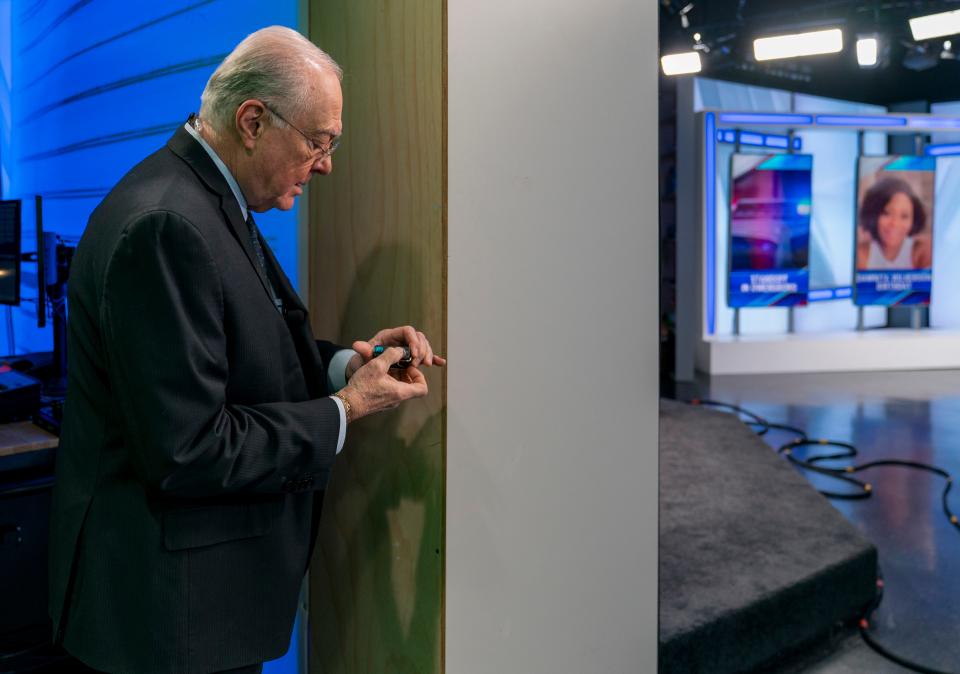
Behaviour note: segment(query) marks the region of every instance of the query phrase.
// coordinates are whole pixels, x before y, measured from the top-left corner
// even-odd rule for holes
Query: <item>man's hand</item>
[[[346,368],[346,376],[349,381],[357,370],[372,359],[374,347],[379,345],[386,346],[407,346],[410,350],[412,359],[411,367],[428,366],[446,366],[446,359],[435,354],[426,336],[411,326],[404,326],[382,330],[367,341],[355,341],[351,347],[359,354],[350,360]]]
[[[349,401],[352,421],[373,413],[395,408],[405,400],[425,396],[428,390],[425,378],[418,368],[414,365],[402,370],[389,369],[403,357],[403,348],[392,347],[385,350],[383,354],[370,360],[355,371],[348,384],[339,392]]]

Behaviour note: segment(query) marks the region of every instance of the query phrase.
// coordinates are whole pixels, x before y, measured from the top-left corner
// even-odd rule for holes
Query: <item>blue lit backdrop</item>
[[[44,195],[44,228],[72,240],[80,236],[91,212],[117,180],[140,160],[163,145],[176,127],[198,108],[203,86],[217,64],[243,37],[263,26],[277,24],[299,28],[300,0],[168,0],[148,3],[123,0],[0,0],[0,175],[4,198],[24,198],[23,251],[35,250],[33,195]],[[284,213],[275,211],[258,216],[258,222],[291,281],[297,282],[297,209]],[[19,353],[52,349],[51,329],[37,330],[35,301],[11,310],[13,344],[7,330],[0,330],[0,353]],[[264,668],[272,674],[297,671],[295,637],[288,655]],[[37,298],[35,267],[23,265],[23,298]]]
[[[198,105],[204,83],[224,56],[251,31],[274,23],[297,28],[299,0],[168,0],[157,3],[135,3],[119,0],[13,0],[11,4],[12,126],[11,148],[2,155],[10,179],[3,196],[28,200],[24,213],[24,251],[34,250],[32,195],[44,195],[44,228],[66,237],[79,237],[92,210],[125,172],[161,145]],[[284,213],[274,211],[257,217],[259,223],[291,281],[297,282],[297,209]],[[35,306],[27,304],[15,313],[15,344],[0,348],[4,353],[52,348],[50,330],[35,330]],[[24,297],[36,297],[36,270],[24,264]]]

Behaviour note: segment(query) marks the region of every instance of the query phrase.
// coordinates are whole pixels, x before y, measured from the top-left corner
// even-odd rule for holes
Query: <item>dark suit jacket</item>
[[[205,150],[181,127],[163,148],[131,170],[93,213],[74,258],[69,281],[68,392],[56,469],[50,544],[50,611],[58,640],[89,666],[111,672],[189,674],[228,669],[281,656],[288,647],[301,583],[316,534],[320,498],[333,463],[340,424],[339,411],[328,395],[325,368],[338,346],[313,340],[305,308],[267,247],[267,267],[286,312],[278,312],[267,289],[235,197]]]

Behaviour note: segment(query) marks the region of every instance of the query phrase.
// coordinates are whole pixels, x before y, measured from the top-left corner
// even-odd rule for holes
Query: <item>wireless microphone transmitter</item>
[[[412,364],[412,356],[408,347],[403,347],[403,357],[396,363],[391,366],[391,368],[401,369],[405,369]],[[381,345],[376,345],[373,350],[373,356],[376,357],[380,356],[387,348]]]

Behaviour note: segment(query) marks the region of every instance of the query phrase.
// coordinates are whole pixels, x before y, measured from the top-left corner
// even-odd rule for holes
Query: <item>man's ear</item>
[[[266,110],[262,102],[255,99],[245,100],[238,108],[235,117],[235,124],[242,143],[246,150],[251,151],[255,148],[257,142],[264,131]]]

